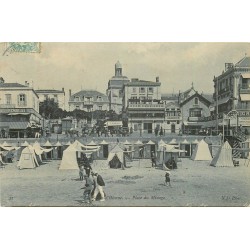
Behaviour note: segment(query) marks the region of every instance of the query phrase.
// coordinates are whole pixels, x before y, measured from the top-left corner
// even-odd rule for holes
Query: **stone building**
[[[38,96],[32,87],[30,87],[28,82],[25,82],[25,84],[15,83],[0,83],[0,128],[2,132],[5,131],[9,137],[27,137],[26,131],[27,127],[37,127],[41,125],[41,120],[42,118],[39,113],[39,98]]]
[[[48,89],[39,89],[35,90],[35,91],[39,97],[39,101],[42,102],[47,99],[52,99],[56,102],[54,103],[58,103],[58,107],[64,110],[66,109],[65,104],[65,92],[63,87],[62,90]]]
[[[109,102],[108,97],[104,94],[94,90],[82,90],[72,95],[71,96],[71,91],[70,89],[69,106],[69,111],[72,111],[76,109],[82,110],[88,112],[96,111],[97,110],[101,110],[108,111],[109,109]]]
[[[133,132],[144,133],[152,134],[157,127],[158,131],[163,126],[165,114],[165,108],[164,104],[161,99],[161,93],[160,88],[161,84],[158,76],[155,81],[157,82],[140,80],[136,78],[131,79],[131,81],[124,83],[123,92],[123,110],[126,115],[128,119],[128,126]]]
[[[115,64],[115,76],[114,76],[110,79],[108,83],[108,87],[106,93],[108,97],[109,103],[109,110],[113,110],[118,114],[120,114],[122,111],[123,105],[122,107],[123,91],[123,84],[129,82],[129,79],[125,76],[123,76],[122,71],[122,66],[119,61]]]
[[[234,110],[237,115],[230,118],[230,126],[233,127],[241,126],[250,132],[250,68],[250,57],[244,56],[239,62],[235,64],[231,63],[225,63],[225,68],[222,72],[222,74],[214,78],[214,96],[213,94],[214,102],[214,115],[218,114],[218,119],[216,119],[216,125],[219,126],[222,124],[222,116],[229,114],[230,111]]]

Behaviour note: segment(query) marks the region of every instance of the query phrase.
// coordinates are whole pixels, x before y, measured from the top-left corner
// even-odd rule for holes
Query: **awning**
[[[242,78],[250,78],[250,73],[245,73],[247,74],[241,74]]]
[[[9,127],[9,129],[22,130],[26,129],[29,123],[30,122],[25,121],[27,122],[0,122],[0,127]]]
[[[30,115],[30,113],[9,113],[8,115],[10,116],[15,115]]]
[[[230,99],[230,97],[226,97],[228,98],[219,99],[218,101],[218,105],[225,103],[227,103]],[[215,103],[216,105],[216,102]]]
[[[241,101],[250,101],[250,94],[240,94]]]

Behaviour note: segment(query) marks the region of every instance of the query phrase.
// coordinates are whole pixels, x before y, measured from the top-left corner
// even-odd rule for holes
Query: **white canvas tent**
[[[192,160],[197,161],[211,161],[212,159],[211,153],[209,147],[207,143],[202,139],[196,146],[196,147],[191,157]]]
[[[60,165],[59,170],[79,170],[79,168],[77,160],[77,153],[82,152],[83,152],[80,147],[75,144],[71,144],[68,148],[64,150],[62,160]]]
[[[217,153],[213,159],[210,164],[211,166],[220,167],[234,167],[233,160],[232,149],[229,143],[226,141],[219,149]]]
[[[107,161],[108,163],[109,164],[111,160],[114,160],[112,159],[116,156],[115,155],[117,156],[119,160],[122,165],[124,164],[124,154],[123,149],[120,148],[119,145],[116,145],[109,153]]]
[[[21,156],[18,163],[17,167],[20,169],[30,169],[38,167],[39,165],[38,161],[37,161],[34,149],[30,144],[29,146],[25,147],[22,151]]]

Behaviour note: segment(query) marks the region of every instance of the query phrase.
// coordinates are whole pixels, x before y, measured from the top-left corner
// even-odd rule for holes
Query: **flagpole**
[[[223,115],[223,133],[222,137],[223,135],[223,139],[222,143],[224,143],[224,131],[225,133],[224,128],[224,112]]]

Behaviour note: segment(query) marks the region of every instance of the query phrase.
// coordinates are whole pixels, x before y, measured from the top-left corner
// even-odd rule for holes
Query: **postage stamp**
[[[40,53],[41,49],[41,47],[40,42],[7,42],[6,45],[6,49],[4,53],[5,54],[7,52],[11,53],[15,52],[22,53]]]

